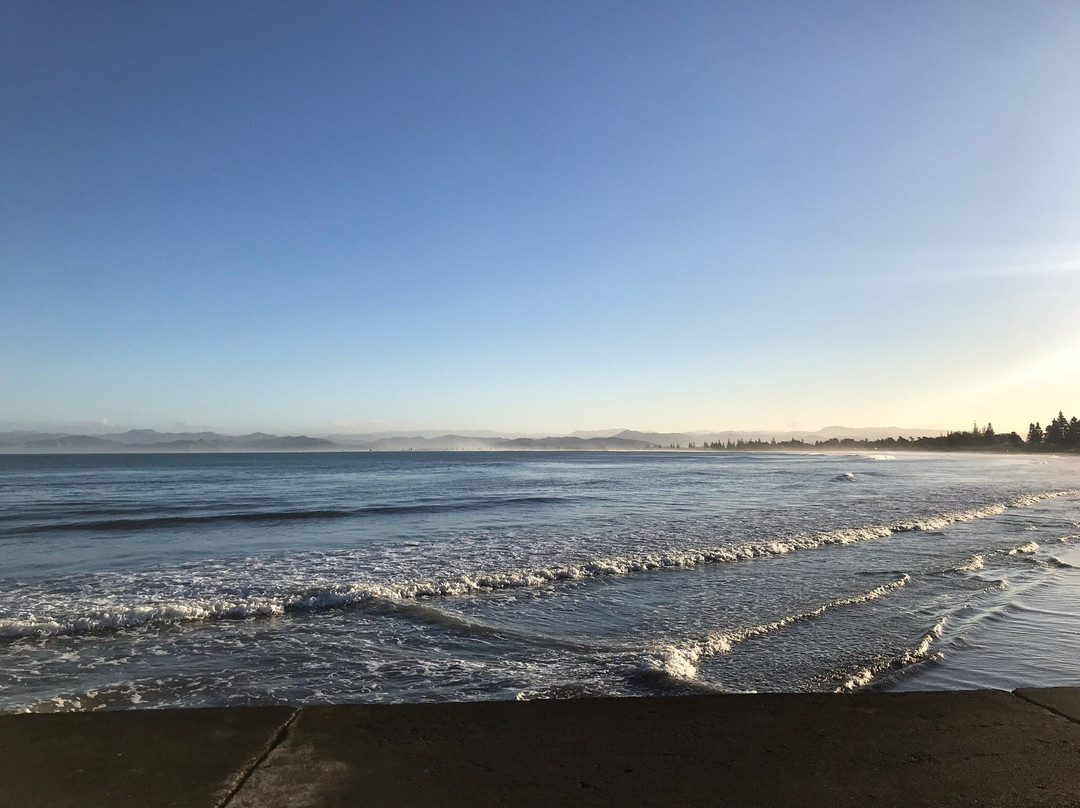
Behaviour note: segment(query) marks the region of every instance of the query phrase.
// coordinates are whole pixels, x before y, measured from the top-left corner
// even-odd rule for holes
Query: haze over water
[[[1046,455],[817,455],[710,453],[478,453],[0,456],[0,710],[71,710],[141,706],[489,699],[757,690],[832,691],[876,687],[952,687],[1078,684],[1061,648],[1075,646],[1080,584],[1080,457]]]

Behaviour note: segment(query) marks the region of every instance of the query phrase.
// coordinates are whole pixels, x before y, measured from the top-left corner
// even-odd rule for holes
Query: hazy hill
[[[168,443],[178,441],[214,441],[222,439],[226,436],[211,432],[200,432],[164,433],[148,429],[140,429],[108,435],[107,439],[126,445],[146,445]]]
[[[393,436],[370,441],[346,442],[342,445],[352,448],[384,451],[418,450],[423,451],[463,451],[486,450],[497,448],[497,444],[504,439],[500,438],[479,437],[459,435],[445,435],[435,437],[413,436]]]
[[[774,430],[730,431],[709,432],[705,431],[670,433],[624,430],[617,433],[617,437],[625,439],[643,441],[666,447],[676,445],[685,448],[692,442],[699,446],[710,443],[744,440],[784,441],[796,438],[809,443],[834,438],[849,438],[873,440],[901,436],[909,437],[945,435],[945,430],[935,429],[913,429],[894,427],[851,428],[839,426],[830,426],[817,431],[799,430],[778,431]]]
[[[24,442],[23,446],[29,451],[52,452],[109,451],[115,442],[95,436],[77,435],[64,435],[52,437],[31,439]]]
[[[365,443],[348,443],[349,448],[389,451],[415,450],[424,451],[528,450],[629,450],[655,448],[654,444],[643,441],[614,438],[584,438],[572,436],[529,438],[492,438],[457,435],[446,435],[430,438],[418,436],[385,438]]]
[[[341,436],[326,438],[304,436],[280,436],[259,432],[236,436],[207,432],[162,432],[146,429],[103,435],[88,435],[24,431],[0,433],[0,451],[9,453],[208,452],[317,451],[347,450],[358,451],[401,451],[586,450],[638,450],[676,446],[687,449],[692,442],[698,448],[710,443],[744,440],[781,441],[798,438],[809,443],[834,438],[878,439],[888,437],[944,434],[941,430],[895,428],[851,428],[830,426],[816,432],[800,431],[646,432],[622,429],[583,431],[564,436],[507,436],[480,430],[450,434],[413,433]]]
[[[513,449],[546,450],[636,450],[656,448],[656,443],[620,437],[600,437],[584,438],[572,436],[552,437],[534,439],[522,438],[504,441],[503,448]]]
[[[817,439],[848,438],[874,440],[902,436],[907,438],[944,435],[948,430],[933,428],[911,428],[889,427],[852,428],[840,426],[828,426],[812,434]]]
[[[17,432],[0,434],[0,452],[40,453],[209,452],[252,451],[302,451],[339,449],[339,445],[326,439],[303,436],[277,436],[258,433],[242,436],[231,436],[210,432],[188,433],[165,433],[143,429],[102,436]]]

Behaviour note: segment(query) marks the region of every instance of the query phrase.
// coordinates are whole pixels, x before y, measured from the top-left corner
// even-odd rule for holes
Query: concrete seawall
[[[520,702],[157,710],[0,716],[0,808],[71,806],[210,808],[304,808],[308,806],[558,805],[911,806],[1080,806],[1080,688],[1038,690],[837,695],[771,694]]]

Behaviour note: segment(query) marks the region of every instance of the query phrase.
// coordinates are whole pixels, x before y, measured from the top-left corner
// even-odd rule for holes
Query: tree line
[[[1080,449],[1080,421],[1075,415],[1067,420],[1060,410],[1058,416],[1050,421],[1044,430],[1037,421],[1029,425],[1026,443],[1033,448],[1068,449]]]
[[[705,443],[704,447],[712,450],[735,451],[861,450],[938,450],[1029,451],[1080,451],[1080,420],[1075,416],[1067,419],[1061,411],[1043,428],[1038,422],[1030,424],[1026,438],[1015,432],[998,433],[989,422],[981,429],[976,422],[970,431],[951,431],[944,435],[908,438],[902,437],[875,439],[833,438],[808,442],[795,438],[786,441],[745,439]]]

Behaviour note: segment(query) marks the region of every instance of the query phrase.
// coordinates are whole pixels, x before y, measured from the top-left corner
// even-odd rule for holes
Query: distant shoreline
[[[118,456],[176,456],[310,454],[509,454],[517,453],[556,454],[599,454],[666,453],[710,455],[719,454],[792,454],[820,455],[873,454],[901,453],[908,454],[984,454],[1043,455],[1080,454],[1080,448],[1012,448],[990,447],[953,448],[903,447],[818,447],[809,445],[802,449],[778,445],[774,447],[728,449],[693,447],[603,448],[592,449],[576,448],[482,448],[370,449],[346,447],[322,449],[213,449],[200,450],[180,449],[143,449],[133,448],[103,451],[97,450],[25,450],[0,448],[0,456],[17,457],[49,457],[74,456],[95,457]]]
[[[281,436],[258,432],[242,435],[228,435],[212,432],[165,433],[147,429],[100,435],[24,431],[0,433],[0,454],[192,454],[306,452],[605,451],[806,452],[970,451],[1000,453],[1080,450],[1080,420],[1059,414],[1043,429],[1037,422],[1030,425],[1026,440],[1015,432],[997,433],[989,423],[983,429],[974,424],[970,431],[952,431],[918,435],[914,429],[825,427],[817,432],[723,432],[663,433],[628,430],[541,437],[507,437],[489,433],[437,434],[382,433],[320,437],[301,435]]]

